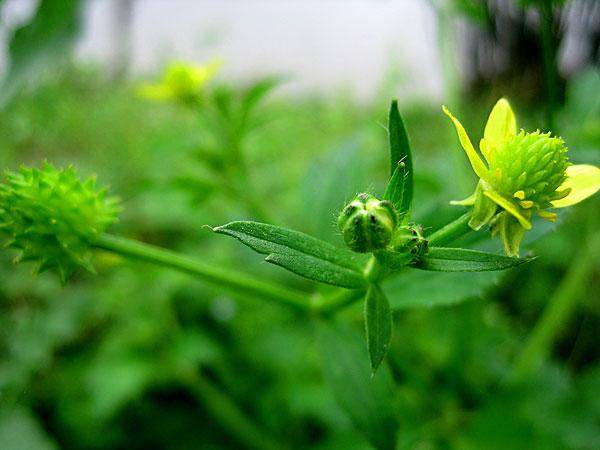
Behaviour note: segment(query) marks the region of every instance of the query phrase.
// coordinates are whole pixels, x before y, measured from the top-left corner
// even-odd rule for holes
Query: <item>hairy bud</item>
[[[392,204],[387,201],[381,201],[365,192],[356,196],[342,211],[338,219],[338,226],[343,235],[346,245],[354,252],[365,253],[383,249],[390,243],[397,224],[397,214]]]
[[[426,251],[428,246],[428,242],[424,237],[423,229],[421,225],[417,224],[411,224],[404,226],[398,227],[394,235],[391,245],[394,251],[408,253],[418,257],[423,255]]]

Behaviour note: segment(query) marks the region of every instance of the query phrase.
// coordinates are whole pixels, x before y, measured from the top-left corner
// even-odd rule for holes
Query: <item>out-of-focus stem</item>
[[[324,298],[320,297],[312,303],[314,312],[325,316],[336,312],[358,301],[364,297],[366,291],[362,289],[344,290],[339,289],[335,294]]]
[[[196,398],[216,421],[241,444],[246,448],[258,450],[286,450],[288,447],[283,443],[276,440],[257,427],[237,405],[226,395],[214,386],[199,373],[189,373],[182,378]]]
[[[558,100],[558,87],[556,61],[556,48],[553,33],[553,9],[552,2],[548,1],[542,3],[539,9],[540,21],[540,41],[542,53],[542,60],[545,90],[546,90],[546,125],[548,130],[557,133],[555,126],[555,116]]]
[[[456,46],[456,38],[453,27],[453,15],[451,11],[451,3],[446,0],[429,0],[436,14],[437,34],[437,38],[443,84],[443,89],[444,103],[448,105],[455,111],[461,112],[463,103],[460,94],[460,73],[458,67],[458,54]],[[457,182],[461,191],[459,195],[466,194],[470,188],[472,181],[472,175],[470,170],[464,161],[462,152],[452,152],[451,155]]]
[[[226,289],[234,293],[246,295],[254,295],[260,298],[284,304],[306,312],[310,312],[309,295],[271,282],[265,282],[244,273],[220,267],[164,249],[134,240],[115,236],[103,233],[93,244],[95,247],[162,266],[168,267],[194,275],[221,288]]]
[[[568,323],[577,305],[577,301],[580,297],[585,286],[585,281],[594,267],[594,262],[600,252],[600,236],[596,235],[590,244],[581,250],[578,257],[574,260],[568,271],[552,297],[549,301],[547,306],[530,335],[523,349],[517,358],[512,372],[508,379],[509,383],[517,382],[532,374],[548,355],[555,340],[559,335],[560,330]]]

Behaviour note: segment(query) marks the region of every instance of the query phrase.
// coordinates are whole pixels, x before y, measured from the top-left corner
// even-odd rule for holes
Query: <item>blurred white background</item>
[[[84,13],[83,28],[77,49],[78,58],[116,65],[126,60],[130,72],[137,75],[153,73],[172,58],[199,62],[217,55],[225,60],[223,76],[238,79],[248,79],[262,75],[281,74],[294,76],[288,88],[297,92],[351,88],[359,98],[367,99],[374,95],[386,72],[392,67],[400,73],[403,81],[399,95],[437,100],[443,95],[437,51],[434,11],[427,0],[88,0]],[[23,20],[33,11],[36,0],[7,0],[4,6],[4,22],[13,24]],[[6,27],[2,27],[1,42],[6,42]]]

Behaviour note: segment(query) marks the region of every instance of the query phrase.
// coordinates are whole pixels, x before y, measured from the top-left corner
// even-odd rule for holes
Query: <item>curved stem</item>
[[[240,443],[245,447],[257,450],[284,450],[288,447],[280,442],[275,441],[272,437],[266,434],[253,423],[241,409],[226,395],[214,386],[206,379],[198,373],[188,373],[183,378],[183,380],[197,399],[221,425],[225,429]]]
[[[514,367],[508,379],[509,383],[517,382],[532,374],[539,365],[547,356],[555,339],[559,336],[561,328],[567,324],[577,305],[577,301],[585,287],[585,281],[595,266],[595,261],[600,251],[600,236],[596,236],[589,246],[583,249],[573,263],[552,297],[529,337],[522,351],[518,356]]]
[[[461,237],[471,231],[471,229],[468,225],[471,216],[471,212],[467,212],[452,222],[446,225],[429,236],[427,239],[430,246],[443,246]]]
[[[130,239],[115,236],[103,233],[93,244],[94,247],[162,266],[171,268],[194,275],[221,288],[226,289],[236,294],[249,294],[290,306],[298,310],[310,312],[309,295],[271,282],[264,282],[244,273],[220,267],[181,255],[175,252]]]

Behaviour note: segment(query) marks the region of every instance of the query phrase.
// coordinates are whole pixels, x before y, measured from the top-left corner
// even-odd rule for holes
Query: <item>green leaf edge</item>
[[[388,122],[389,143],[390,151],[390,178],[386,191],[394,192],[394,188],[390,184],[402,181],[403,185],[402,189],[403,193],[401,203],[395,205],[402,218],[403,223],[409,222],[412,204],[414,176],[413,175],[413,165],[411,147],[407,131],[399,111],[397,99],[393,99],[390,106]],[[398,179],[400,174],[394,175],[400,168],[401,161],[404,164],[403,171],[405,175],[401,180]]]
[[[536,259],[536,257],[528,258],[518,258],[510,257],[498,254],[468,249],[458,248],[430,247],[427,254],[422,257],[411,266],[423,270],[446,272],[480,272],[504,270],[522,265]],[[470,262],[475,264],[470,267],[455,265],[447,262]]]
[[[298,231],[259,222],[249,221],[235,221],[218,227],[210,227],[213,232],[233,237],[258,253],[267,255],[265,261],[281,267],[305,278],[341,287],[353,289],[366,287],[367,283],[364,277],[362,268],[354,259],[354,254],[344,249],[340,249],[328,243]],[[239,227],[247,227],[255,227],[263,232],[274,231],[293,234],[295,237],[328,250],[325,254],[319,254],[314,247],[298,245],[291,246],[284,241],[270,240],[264,236],[252,234],[249,230],[240,230]],[[318,265],[322,265],[323,277],[310,276],[310,270],[300,270],[299,265],[295,263],[299,258],[310,264],[303,267],[309,269]],[[265,241],[265,246],[259,245],[254,241]],[[279,246],[286,251],[275,251]],[[270,245],[274,248],[264,249]]]
[[[392,313],[389,301],[384,293],[378,285],[370,285],[365,298],[365,307],[364,311],[365,317],[365,330],[372,373],[375,374],[378,368],[383,361],[389,349],[392,332]]]

